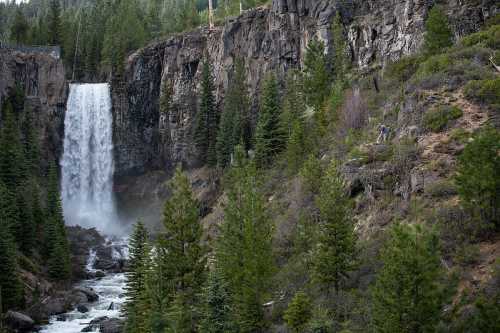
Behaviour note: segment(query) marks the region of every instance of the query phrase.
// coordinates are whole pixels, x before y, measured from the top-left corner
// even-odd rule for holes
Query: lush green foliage
[[[458,188],[458,192],[465,205],[474,212],[478,213],[484,222],[493,222],[498,227],[500,223],[500,213],[499,209],[500,205],[500,180],[498,176],[500,173],[500,135],[499,131],[493,128],[487,128],[478,133],[472,142],[468,143],[460,157],[457,170],[456,183]]]
[[[224,221],[221,227],[220,234],[216,247],[216,259],[217,265],[228,284],[228,289],[231,294],[231,317],[237,325],[240,332],[252,332],[260,330],[264,327],[262,304],[266,301],[266,293],[274,266],[274,262],[271,248],[272,222],[265,207],[265,203],[256,174],[255,166],[245,160],[242,148],[238,147],[235,154],[235,165],[229,175],[229,183],[228,202],[224,211]]]
[[[425,36],[424,45],[425,51],[429,54],[435,54],[441,51],[445,48],[452,46],[453,43],[452,38],[452,32],[449,26],[448,20],[446,16],[441,7],[435,5],[429,12],[428,17],[425,24],[426,32]]]
[[[444,302],[443,273],[440,262],[438,238],[436,234],[418,226],[395,225],[391,230],[391,235],[382,252],[381,258],[384,266],[377,275],[377,280],[373,291],[374,297],[374,318],[375,332],[434,332],[438,323]]]
[[[355,268],[355,250],[356,238],[354,230],[354,224],[351,217],[352,206],[347,196],[343,183],[343,179],[341,175],[336,161],[332,161],[323,178],[319,194],[316,202],[320,212],[320,228],[317,246],[313,262],[313,279],[321,285],[327,288],[333,287],[337,293],[347,277],[347,273]]]
[[[217,162],[216,142],[218,126],[218,117],[214,93],[214,86],[211,71],[211,67],[206,58],[203,64],[201,88],[201,93],[199,109],[196,115],[195,134],[195,142],[199,152],[199,157],[201,161],[211,167],[216,166]]]
[[[280,126],[281,106],[278,88],[278,83],[274,74],[270,74],[264,82],[262,89],[260,101],[260,112],[255,134],[255,159],[257,167],[265,167],[270,165],[273,157],[283,150],[284,146],[284,136]]]
[[[424,118],[424,125],[429,129],[435,132],[439,132],[447,127],[449,121],[454,120],[460,118],[463,114],[462,110],[455,106],[441,106],[430,110],[425,113]]]
[[[467,98],[478,101],[485,104],[490,105],[494,108],[496,112],[500,111],[500,77],[495,79],[487,80],[477,80],[469,82],[464,89],[464,93]]]
[[[312,313],[311,308],[311,303],[308,297],[305,293],[301,292],[297,292],[292,300],[284,314],[284,318],[287,324],[293,331],[298,332],[303,332],[305,327],[308,323],[311,318]]]
[[[146,297],[146,277],[150,268],[150,260],[151,250],[148,243],[149,239],[149,235],[147,230],[142,222],[138,221],[134,226],[134,230],[130,238],[129,245],[129,264],[128,271],[126,275],[127,279],[125,290],[126,301],[123,308],[123,312],[127,317],[125,332],[147,332],[148,318],[146,314],[149,307],[148,300]]]
[[[227,93],[224,102],[224,109],[221,118],[216,147],[217,151],[217,158],[219,166],[223,168],[227,167],[230,163],[231,157],[234,152],[235,147],[240,143],[247,151],[251,146],[251,133],[249,111],[249,103],[247,93],[247,87],[245,83],[245,69],[243,61],[237,59],[234,66]]]

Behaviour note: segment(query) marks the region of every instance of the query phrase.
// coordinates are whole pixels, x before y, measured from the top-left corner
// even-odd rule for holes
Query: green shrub
[[[322,170],[320,161],[314,154],[310,154],[308,158],[304,163],[300,171],[300,175],[304,181],[304,184],[307,189],[308,190],[313,193],[318,193],[321,183],[322,174]]]
[[[447,125],[449,121],[460,118],[463,114],[462,110],[455,106],[441,106],[435,109],[429,110],[424,116],[424,126],[429,129],[435,132],[438,132],[444,129]]]
[[[457,171],[457,175],[455,179],[459,195],[465,207],[486,222],[493,222],[498,228],[500,225],[500,176],[500,142],[500,131],[494,128],[486,128],[477,134],[471,142],[467,144],[464,150],[458,160]]]
[[[460,43],[461,45],[465,46],[482,45],[494,49],[500,49],[500,25],[495,25],[490,27],[486,30],[471,34],[463,38]]]
[[[409,80],[416,72],[418,70],[419,66],[423,59],[420,57],[413,56],[409,57],[402,57],[399,61],[391,63],[387,66],[386,72],[389,77],[401,82]]]
[[[432,184],[427,185],[425,191],[426,195],[432,197],[436,198],[441,197],[446,197],[451,196],[457,194],[457,190],[455,184],[452,182],[448,180],[440,180],[438,181],[430,183]]]
[[[450,134],[450,139],[453,141],[455,141],[461,144],[463,144],[467,142],[471,135],[472,134],[462,128],[455,128],[457,129],[453,129]]]
[[[469,82],[464,89],[464,93],[466,98],[490,105],[496,109],[500,109],[500,78],[495,78],[497,79],[476,80]]]
[[[453,61],[451,57],[447,54],[439,54],[429,58],[425,61],[421,63],[418,70],[418,74],[422,77],[441,72],[443,72],[452,67]]]

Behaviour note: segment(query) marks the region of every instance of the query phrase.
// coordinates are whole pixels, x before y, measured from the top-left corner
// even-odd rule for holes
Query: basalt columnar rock
[[[353,63],[367,72],[373,68],[417,51],[423,42],[425,17],[435,1],[427,0],[356,0],[338,1],[316,0],[274,0],[270,6],[246,11],[240,16],[228,19],[225,24],[210,30],[203,28],[154,43],[132,54],[127,61],[124,83],[113,85],[115,159],[117,176],[139,174],[152,170],[171,170],[178,162],[188,167],[196,167],[198,163],[192,133],[197,106],[197,97],[200,87],[201,63],[206,58],[212,66],[218,104],[220,109],[228,81],[228,77],[236,58],[242,58],[245,62],[248,89],[251,96],[254,122],[257,117],[257,95],[260,83],[268,72],[275,71],[281,79],[289,68],[301,67],[308,41],[315,36],[326,43],[327,50],[332,51],[330,26],[336,13],[340,13],[348,37]],[[500,11],[496,0],[466,1],[448,0],[442,3],[450,19],[456,38],[478,29],[485,19]],[[160,112],[159,101],[163,84],[171,88],[171,110],[165,113]]]
[[[49,160],[53,160],[61,155],[63,146],[64,114],[67,95],[67,82],[65,78],[65,70],[61,59],[48,52],[37,52],[27,53],[9,49],[0,48],[0,106],[11,90],[17,86],[25,93],[25,105],[33,110],[35,125],[39,132],[43,166],[46,167]]]

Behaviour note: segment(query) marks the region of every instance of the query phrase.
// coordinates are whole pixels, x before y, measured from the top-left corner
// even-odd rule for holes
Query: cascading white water
[[[62,175],[62,196],[65,219],[67,224],[88,227],[96,227],[99,231],[109,234],[117,234],[120,229],[117,225],[117,217],[113,197],[113,154],[111,102],[109,85],[105,83],[99,84],[71,84],[64,125],[65,125],[64,151],[61,163]]]

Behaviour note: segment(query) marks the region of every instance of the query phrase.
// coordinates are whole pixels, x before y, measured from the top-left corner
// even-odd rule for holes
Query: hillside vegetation
[[[270,72],[261,88],[259,117],[254,130],[249,124],[248,103],[241,64],[235,66],[220,121],[216,118],[209,64],[204,63],[200,108],[196,121],[196,144],[204,162],[207,181],[221,178],[220,196],[212,207],[200,207],[185,175],[178,169],[171,185],[173,194],[164,207],[164,228],[152,253],[140,222],[133,236],[134,266],[129,287],[135,294],[129,299],[127,331],[162,332],[275,332],[493,332],[498,331],[500,262],[499,213],[500,136],[498,118],[500,96],[499,57],[500,26],[496,16],[483,29],[454,43],[445,14],[435,6],[427,18],[425,42],[421,52],[369,72],[359,72],[350,66],[344,29],[337,17],[332,28],[335,54],[325,55],[323,43],[313,39],[309,44],[302,71],[290,71],[283,87]],[[169,111],[168,93],[162,93],[161,110]],[[203,219],[195,214],[196,207],[204,212]],[[198,229],[201,221],[205,232]]]

